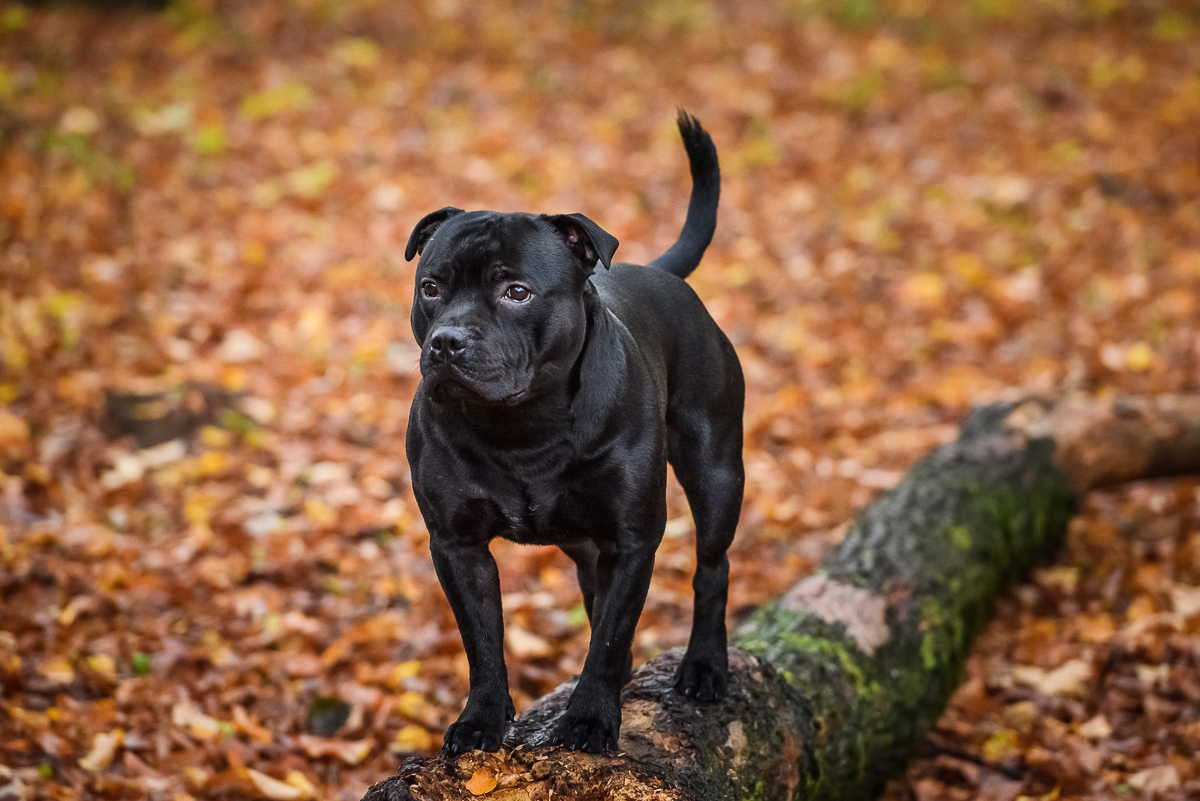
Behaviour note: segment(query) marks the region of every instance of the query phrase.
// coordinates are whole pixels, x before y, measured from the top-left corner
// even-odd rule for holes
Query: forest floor
[[[971,403],[1026,394],[1196,392],[1200,383],[1200,17],[1189,3],[1164,0],[587,0],[520,3],[188,0],[160,10],[0,3],[0,797],[60,799],[103,797],[324,799],[354,801],[409,753],[433,751],[465,700],[467,671],[459,637],[429,562],[426,534],[411,494],[402,441],[420,353],[407,326],[414,266],[401,257],[414,222],[440,206],[585,213],[622,240],[617,259],[644,263],[677,236],[689,185],[674,109],[693,111],[715,138],[724,178],[718,233],[692,283],[736,345],[747,375],[746,504],[732,555],[731,623],[810,572],[856,512],[954,430]],[[1200,483],[1143,483],[1087,497],[1061,557],[1003,599],[951,707],[888,799],[1200,798]],[[589,632],[570,562],[555,550],[498,543],[512,693],[519,709],[581,669]],[[687,640],[694,530],[680,489],[671,483],[667,531],[634,648],[637,663]]]

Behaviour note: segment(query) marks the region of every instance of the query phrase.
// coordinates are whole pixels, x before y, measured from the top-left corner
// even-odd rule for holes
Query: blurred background
[[[428,558],[427,538],[410,490],[402,442],[420,354],[407,325],[414,266],[401,257],[413,224],[440,206],[587,214],[621,240],[617,259],[644,263],[675,241],[690,186],[674,110],[689,109],[714,136],[724,186],[717,235],[692,283],[737,347],[748,379],[746,504],[732,556],[731,623],[810,572],[858,510],[955,429],[970,404],[1030,394],[1196,391],[1200,374],[1200,12],[1184,0],[527,0],[509,3],[355,0],[194,0],[164,4],[0,3],[0,797],[356,799],[409,753],[433,751],[466,697],[466,657]],[[1151,796],[1182,799],[1200,791],[1193,751],[1200,746],[1200,539],[1195,482],[1152,483],[1090,496],[1061,560],[1004,600],[952,707],[890,799]],[[499,543],[510,679],[517,710],[581,669],[589,632],[571,564],[555,550]],[[668,527],[634,649],[637,663],[687,641],[694,530],[681,491],[672,483]]]

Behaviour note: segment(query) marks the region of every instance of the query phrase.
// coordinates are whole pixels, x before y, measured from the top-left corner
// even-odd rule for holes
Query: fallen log
[[[670,689],[680,651],[663,654],[641,667],[624,691],[620,751],[595,757],[544,745],[574,686],[568,682],[533,704],[511,727],[501,752],[409,759],[394,776],[372,787],[363,801],[488,798],[521,801],[629,799],[866,799],[878,796],[887,781],[904,769],[924,734],[934,725],[960,680],[972,641],[988,620],[996,594],[1057,551],[1079,495],[1095,487],[1137,479],[1200,471],[1200,395],[1114,400],[1072,399],[1054,403],[1038,400],[978,407],[962,423],[958,437],[918,462],[900,483],[865,509],[817,572],[754,613],[733,637],[729,698],[716,705],[695,705]]]

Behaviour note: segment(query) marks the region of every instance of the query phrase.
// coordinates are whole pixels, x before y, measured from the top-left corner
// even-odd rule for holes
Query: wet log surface
[[[570,752],[544,744],[574,685],[568,683],[539,700],[512,725],[501,752],[409,759],[397,774],[371,788],[366,800],[500,798],[512,801],[563,799],[864,799],[878,796],[888,780],[902,771],[959,683],[972,641],[988,620],[997,593],[1052,556],[1062,541],[1079,492],[1111,483],[1200,470],[1200,397],[1165,396],[1145,399],[1040,401],[977,407],[962,424],[959,437],[918,462],[900,483],[865,509],[818,570],[780,598],[756,611],[732,638],[730,697],[716,705],[697,705],[672,692],[671,681],[681,651],[665,653],[640,668],[624,692],[620,751],[600,757]]]

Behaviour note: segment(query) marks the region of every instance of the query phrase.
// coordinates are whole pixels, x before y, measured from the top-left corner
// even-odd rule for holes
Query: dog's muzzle
[[[450,364],[460,359],[466,351],[469,338],[469,333],[465,328],[444,326],[434,330],[430,336],[429,353],[429,359],[432,364]]]

